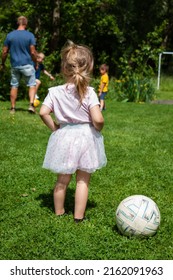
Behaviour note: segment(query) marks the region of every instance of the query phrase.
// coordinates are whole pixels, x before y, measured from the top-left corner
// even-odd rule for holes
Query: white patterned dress
[[[49,107],[54,114],[57,122],[60,124],[60,128],[51,134],[48,143],[46,153],[43,164],[43,167],[52,171],[53,172],[61,174],[72,174],[76,172],[76,170],[81,170],[92,173],[106,165],[107,161],[105,153],[103,138],[100,132],[95,129],[91,121],[90,108],[99,104],[98,98],[93,88],[89,87],[86,95],[81,105],[74,85],[70,84],[65,84],[63,85],[50,88],[48,94],[43,103],[45,105]]]

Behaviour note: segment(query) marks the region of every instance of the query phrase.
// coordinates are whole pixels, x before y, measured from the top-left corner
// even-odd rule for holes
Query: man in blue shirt
[[[30,113],[35,113],[34,102],[35,95],[36,89],[36,84],[34,64],[33,61],[36,61],[36,57],[37,53],[35,47],[36,44],[34,34],[26,30],[25,30],[28,22],[26,17],[20,16],[17,21],[18,26],[17,30],[15,30],[7,34],[4,44],[2,54],[2,67],[5,67],[5,62],[9,52],[10,52],[11,74],[11,89],[10,93],[11,107],[11,113],[15,113],[15,108],[18,91],[19,82],[22,77],[24,77],[26,84],[29,88],[29,94],[30,104],[28,109]]]

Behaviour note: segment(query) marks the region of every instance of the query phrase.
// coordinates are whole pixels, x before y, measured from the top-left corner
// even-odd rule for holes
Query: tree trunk
[[[60,30],[59,32],[60,28],[60,8],[61,0],[54,0],[53,18],[52,23],[52,30],[51,45],[50,44],[51,51],[53,51],[57,50],[57,48],[59,40]]]

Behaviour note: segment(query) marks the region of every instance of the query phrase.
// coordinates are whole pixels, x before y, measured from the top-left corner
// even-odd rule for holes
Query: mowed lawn
[[[14,116],[9,114],[10,102],[0,102],[0,205],[1,211],[0,218],[1,222],[0,239],[0,259],[24,260],[28,259],[67,260],[79,259],[118,260],[158,260],[163,259],[168,260],[173,259],[173,105],[149,104],[119,103],[107,99],[107,110],[103,112],[105,120],[103,132],[108,163],[106,167],[94,173],[91,178],[89,196],[86,214],[88,220],[80,224],[74,224],[73,216],[75,185],[75,175],[68,189],[66,203],[67,216],[59,218],[54,215],[52,192],[57,175],[41,168],[50,132],[40,119],[39,115],[30,115],[27,111],[28,101],[17,101],[18,110]],[[161,225],[156,235],[150,238],[130,238],[123,236],[118,232],[115,219],[115,211],[121,200],[133,194],[141,194],[151,197],[157,204],[161,213]]]

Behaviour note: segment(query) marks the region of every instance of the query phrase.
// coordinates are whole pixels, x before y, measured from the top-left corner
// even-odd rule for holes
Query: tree
[[[144,53],[145,48],[150,47],[157,52],[161,45],[168,50],[172,49],[173,41],[173,0],[146,0],[142,2],[138,0],[68,0],[64,1],[58,0],[8,0],[10,1],[1,0],[0,9],[0,23],[2,35],[16,28],[16,20],[18,16],[22,14],[28,17],[29,23],[28,28],[35,34],[37,41],[37,49],[45,53],[51,60],[52,64],[55,65],[55,72],[59,71],[59,53],[61,48],[68,39],[70,39],[77,43],[85,44],[91,47],[93,51],[95,59],[95,67],[97,74],[99,65],[104,62],[109,64],[111,75],[119,75],[120,69],[120,62],[119,58],[124,57],[128,62],[134,60],[133,66],[138,67],[137,59],[138,59],[137,53]],[[167,24],[163,26],[163,22]]]
[[[57,48],[59,42],[60,30],[60,2],[62,1],[58,0],[55,0],[53,1],[54,5],[53,9],[52,26],[52,31],[53,29],[51,40],[50,49],[51,51],[55,51]]]

